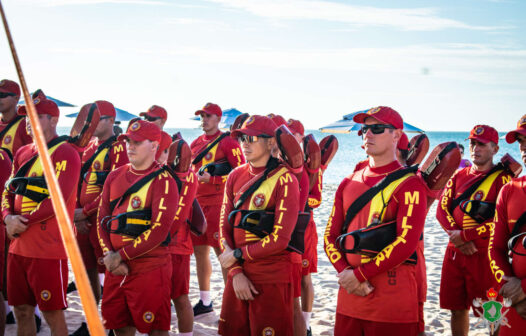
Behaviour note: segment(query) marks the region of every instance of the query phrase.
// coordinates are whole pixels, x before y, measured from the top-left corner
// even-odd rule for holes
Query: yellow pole
[[[49,189],[52,202],[63,242],[71,264],[79,293],[86,317],[89,330],[91,335],[98,336],[105,336],[105,332],[99,316],[98,311],[85,268],[72,228],[72,223],[67,213],[65,202],[56,177],[49,154],[47,150],[47,145],[38,118],[36,110],[26,85],[25,80],[8,25],[6,17],[1,1],[0,2],[0,11],[13,58],[23,92],[29,118],[34,138],[42,164],[45,178]]]

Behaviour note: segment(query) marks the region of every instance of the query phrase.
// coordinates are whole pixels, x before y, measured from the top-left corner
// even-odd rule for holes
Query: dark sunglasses
[[[3,92],[0,92],[0,99],[1,99],[11,96],[17,96],[13,93]]]
[[[261,138],[271,138],[271,136],[265,135],[254,136],[250,136],[245,134],[242,135],[238,137],[238,142],[243,143],[252,143],[256,142]]]
[[[385,129],[395,129],[395,127],[391,125],[385,124],[374,124],[370,125],[363,125],[361,129],[362,135],[365,135],[369,129],[374,134],[380,134],[384,133]]]
[[[154,117],[146,115],[145,114],[144,119],[147,121],[151,122],[161,119],[161,117]]]

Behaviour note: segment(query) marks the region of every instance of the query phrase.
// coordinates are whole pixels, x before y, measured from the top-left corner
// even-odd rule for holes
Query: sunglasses
[[[384,133],[385,129],[395,129],[395,127],[391,125],[385,124],[374,124],[370,125],[364,125],[361,129],[362,135],[365,135],[369,129],[374,134],[380,134]]]
[[[0,92],[0,99],[1,99],[11,96],[17,96],[13,93],[3,92]]]
[[[266,139],[271,138],[271,136],[265,135],[254,136],[250,136],[245,134],[242,135],[238,137],[238,142],[241,143],[253,143],[258,141],[259,139],[266,138]]]
[[[151,122],[161,119],[161,117],[154,117],[146,115],[145,114],[144,119],[147,121]]]

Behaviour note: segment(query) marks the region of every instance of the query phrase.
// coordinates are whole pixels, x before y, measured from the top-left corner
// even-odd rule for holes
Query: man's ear
[[[276,146],[276,142],[275,138],[269,138],[267,141],[267,147],[269,150],[270,151]]]
[[[52,117],[51,116],[50,121],[52,127],[56,127],[58,123],[58,119],[60,118],[57,117]]]
[[[396,144],[398,144],[399,139],[400,141],[402,130],[398,129],[395,129],[393,133],[394,137],[393,137]]]

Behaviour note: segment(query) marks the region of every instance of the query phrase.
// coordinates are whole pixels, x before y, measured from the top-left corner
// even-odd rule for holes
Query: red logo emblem
[[[101,166],[100,162],[99,161],[95,161],[93,165],[94,170],[98,170],[96,171],[100,170]]]
[[[262,336],[274,336],[275,334],[275,330],[271,327],[268,327],[264,328],[262,332]]]
[[[302,264],[303,268],[307,268],[309,265],[309,261],[307,259],[303,259],[302,262]]]
[[[474,129],[474,133],[477,135],[480,135],[484,133],[484,128],[482,126],[478,126]]]
[[[42,300],[47,301],[51,298],[51,294],[48,290],[44,290],[41,292],[41,296]]]
[[[148,311],[143,314],[143,320],[148,323],[152,323],[154,321],[155,317],[155,316],[152,312]]]
[[[479,201],[483,199],[484,195],[484,192],[480,190],[476,192],[474,196],[474,200],[475,200]]]
[[[131,205],[133,209],[137,209],[141,206],[142,202],[140,198],[141,197],[136,196],[134,197],[133,197],[131,201]]]
[[[519,128],[524,125],[526,125],[526,115],[522,117],[519,121],[517,127]]]
[[[245,127],[251,124],[255,121],[255,117],[254,116],[250,116],[245,122],[242,128],[247,128]],[[269,116],[270,118],[270,115]]]
[[[219,238],[219,233],[218,232],[214,232],[213,234],[213,238],[216,240],[220,239]]]
[[[380,111],[380,107],[374,107],[376,108],[372,108],[366,112],[368,113],[366,114],[374,114]]]
[[[31,173],[31,177],[36,177],[37,176],[36,172],[32,172],[34,173]]]
[[[208,161],[212,159],[212,154],[213,153],[209,152],[205,155],[205,159]]]
[[[264,205],[265,201],[265,195],[261,193],[255,196],[253,200],[253,203],[256,208],[260,208]]]
[[[4,139],[4,144],[8,145],[9,144],[10,144],[12,139],[11,135],[7,135]]]
[[[33,103],[36,105],[40,103],[40,99],[38,98],[37,98],[33,100]]]
[[[141,125],[137,122],[135,122],[131,125],[130,130],[135,132],[135,131],[139,130],[140,126]]]

